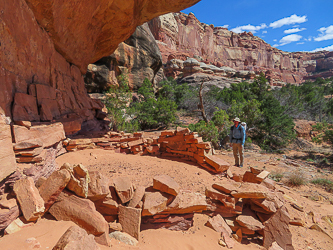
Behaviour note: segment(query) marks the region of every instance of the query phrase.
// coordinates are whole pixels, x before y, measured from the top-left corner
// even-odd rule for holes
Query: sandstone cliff
[[[144,25],[138,26],[133,34],[126,40],[118,45],[118,47],[114,53],[109,56],[103,58],[93,64],[89,64],[87,72],[85,76],[85,85],[89,93],[90,92],[104,92],[112,85],[117,84],[117,76],[124,74],[128,76],[129,85],[133,89],[135,89],[141,85],[146,77],[152,82],[154,82],[156,74],[160,69],[162,65],[162,57],[158,46],[146,22]]]
[[[165,15],[155,18],[149,22],[149,26],[159,46],[164,64],[171,59],[179,59],[184,61],[189,57],[195,58],[200,62],[204,62],[207,64],[212,64],[218,67],[225,66],[240,71],[244,71],[265,72],[266,76],[270,79],[271,84],[278,85],[285,83],[299,84],[305,79],[321,76],[333,76],[332,68],[333,52],[304,53],[300,52],[292,53],[284,52],[271,46],[251,33],[247,33],[237,34],[221,27],[216,27],[202,23],[191,13],[189,15],[182,13],[174,13]]]
[[[62,1],[48,0],[13,0],[13,1],[0,1],[0,34],[1,38],[0,51],[0,80],[2,88],[0,92],[0,106],[4,109],[6,116],[11,116],[14,120],[49,121],[61,119],[70,119],[73,114],[83,121],[93,119],[96,112],[102,105],[90,99],[87,95],[82,74],[86,72],[88,64],[110,54],[117,48],[118,44],[128,38],[134,31],[137,26],[159,15],[174,11],[178,11],[194,4],[199,0],[170,1],[164,0],[155,1],[151,0],[124,1],[116,0],[81,1],[69,0]]]

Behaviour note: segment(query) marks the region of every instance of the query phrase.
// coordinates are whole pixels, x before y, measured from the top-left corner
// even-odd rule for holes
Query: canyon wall
[[[149,28],[147,22],[145,24],[138,26],[133,34],[126,40],[118,45],[118,47],[111,56],[104,57],[93,64],[89,64],[87,72],[85,75],[85,85],[88,92],[97,92],[101,93],[107,91],[110,86],[118,84],[117,76],[124,74],[128,77],[128,82],[131,89],[136,89],[141,86],[145,78],[148,78],[151,82],[156,83],[155,78],[158,77],[158,73],[162,65],[162,57],[158,46]]]
[[[245,71],[264,72],[272,85],[277,85],[287,83],[298,84],[309,78],[313,75],[320,76],[333,76],[332,67],[333,57],[332,52],[322,52],[312,53],[300,52],[292,53],[284,52],[271,46],[258,37],[246,32],[239,34],[230,31],[225,28],[219,27],[202,23],[191,13],[189,15],[182,13],[174,13],[165,15],[155,18],[149,22],[149,26],[154,36],[158,43],[164,63],[172,59],[179,59],[184,61],[189,57],[196,58],[199,62],[203,62],[217,66],[229,67],[239,71]]]
[[[103,57],[111,54],[117,47],[119,43],[127,39],[135,30],[137,26],[159,15],[174,11],[178,11],[194,4],[199,0],[169,1],[165,0],[153,1],[144,0],[130,1],[110,0],[84,1],[68,0],[13,0],[0,2],[0,82],[1,86],[0,97],[0,105],[4,110],[6,115],[17,121],[21,120],[38,121],[50,121],[78,117],[83,121],[93,119],[96,111],[101,108],[101,104],[90,99],[85,88],[82,73],[86,72],[88,64],[96,61]]]

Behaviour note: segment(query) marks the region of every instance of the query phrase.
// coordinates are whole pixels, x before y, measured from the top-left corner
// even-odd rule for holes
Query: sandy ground
[[[220,179],[223,175],[214,175],[201,168],[197,165],[190,162],[147,156],[127,155],[116,153],[111,150],[95,149],[66,153],[56,159],[59,166],[66,162],[73,164],[83,163],[90,170],[99,170],[111,179],[120,176],[128,176],[135,185],[151,186],[153,182],[153,177],[162,174],[166,174],[174,178],[180,185],[181,189],[204,193],[205,187]],[[307,185],[297,188],[288,187],[284,185],[276,185],[279,189],[292,198],[304,208],[303,212],[298,211],[287,202],[287,207],[291,218],[297,217],[303,219],[306,225],[305,227],[289,225],[293,236],[293,244],[296,250],[313,249],[320,249],[324,250],[333,249],[333,239],[323,233],[315,230],[308,229],[314,222],[309,212],[319,213],[319,218],[326,215],[333,215],[333,205],[328,201],[333,195],[313,185]],[[112,239],[112,249],[192,249],[224,249],[217,243],[221,235],[204,225],[209,218],[205,215],[196,214],[194,218],[194,225],[187,232],[177,232],[164,229],[152,230],[145,230],[141,232],[139,243],[136,247],[129,246]],[[16,233],[0,238],[0,249],[30,249],[26,239],[33,237],[39,241],[42,249],[51,249],[60,237],[72,223],[42,219],[33,226],[22,230]],[[253,152],[246,152],[244,168],[231,167],[232,173],[241,173],[247,171],[250,166],[274,172],[290,173],[298,170],[284,164],[282,156],[278,155],[261,154]],[[234,250],[249,249],[264,249],[255,243],[240,244],[236,242]],[[308,165],[304,171],[307,177],[328,176],[324,171],[320,173]],[[219,156],[233,165],[233,157],[230,151],[219,151]],[[333,236],[333,227],[321,219],[320,224],[329,235]],[[315,194],[322,198],[317,201],[305,198]],[[100,249],[110,249],[102,245]]]

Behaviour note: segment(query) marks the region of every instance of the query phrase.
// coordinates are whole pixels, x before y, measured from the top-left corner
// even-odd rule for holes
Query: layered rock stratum
[[[199,62],[207,64],[202,66],[198,65],[196,72],[189,73],[199,73],[205,70],[212,70],[208,67],[214,66],[221,68],[226,72],[232,70],[248,74],[264,72],[272,85],[280,85],[285,83],[298,84],[307,79],[314,79],[317,77],[329,77],[333,75],[333,52],[323,51],[314,53],[304,52],[285,52],[273,47],[258,37],[254,36],[251,32],[246,32],[239,34],[232,32],[225,28],[219,27],[202,23],[197,19],[193,13],[188,14],[180,13],[172,13],[157,17],[149,22],[149,26],[153,35],[156,39],[162,55],[163,63],[170,63],[170,60],[180,60],[171,62],[171,67],[167,67],[166,75],[175,76],[177,70],[187,74],[179,65],[189,57],[197,59]]]
[[[195,4],[198,0],[169,1],[165,0],[147,0],[127,1],[113,0],[83,1],[67,0],[63,1],[47,0],[15,0],[11,1],[0,1],[0,34],[1,38],[0,51],[0,80],[2,88],[0,92],[0,106],[5,110],[5,115],[17,120],[48,121],[73,118],[72,113],[82,121],[93,120],[96,111],[102,108],[100,104],[90,99],[86,92],[82,75],[86,72],[88,64],[95,62],[104,56],[110,55],[117,47],[119,43],[125,40],[134,32],[136,27],[159,15],[180,10]]]

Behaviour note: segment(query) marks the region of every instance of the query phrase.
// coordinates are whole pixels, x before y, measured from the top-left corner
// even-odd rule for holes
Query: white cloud
[[[262,31],[262,34],[266,34],[268,32],[266,31]]]
[[[227,28],[230,26],[227,24],[226,25],[220,26],[217,27]]]
[[[312,37],[310,35],[307,40],[307,38],[304,38],[305,41],[312,41]]]
[[[230,30],[233,32],[238,33],[243,33],[245,31],[249,31],[253,33],[257,33],[255,32],[258,31],[262,29],[267,28],[267,26],[264,22],[263,24],[256,26],[248,24],[249,25],[239,26]]]
[[[290,34],[292,35],[288,35],[284,37],[280,40],[278,45],[276,46],[282,46],[290,43],[299,41],[302,37],[302,36],[295,34]]]
[[[301,42],[297,43],[297,45],[305,44],[303,43],[305,42]]]
[[[298,16],[294,14],[289,17],[283,18],[274,22],[269,25],[269,27],[276,28],[277,28],[281,27],[285,25],[289,25],[299,23],[303,23],[307,21],[307,16]]]
[[[316,41],[320,41],[329,40],[333,39],[333,25],[330,26],[326,28],[326,27],[319,28],[321,29],[317,30],[321,32],[321,34],[317,37],[313,39]]]
[[[323,48],[317,48],[314,50],[309,52],[315,52],[324,50],[329,51],[333,51],[333,45],[328,46]]]
[[[292,29],[284,30],[284,33],[287,34],[296,33],[302,31],[307,29],[305,28],[300,28],[302,29],[298,28],[294,28]]]
[[[272,40],[275,42],[277,42],[277,39]]]

